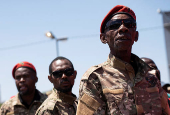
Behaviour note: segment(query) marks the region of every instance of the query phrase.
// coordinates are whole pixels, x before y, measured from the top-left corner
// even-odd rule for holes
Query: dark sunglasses
[[[109,21],[106,25],[106,29],[112,30],[117,29],[118,29],[123,23],[125,27],[126,26],[128,28],[136,28],[136,21],[131,19],[118,19],[116,20],[112,21],[114,20]]]
[[[72,68],[68,68],[64,70],[58,70],[51,73],[51,75],[52,75],[56,78],[61,78],[63,74],[63,72],[66,76],[70,77],[69,76],[73,75],[74,71],[74,69]]]

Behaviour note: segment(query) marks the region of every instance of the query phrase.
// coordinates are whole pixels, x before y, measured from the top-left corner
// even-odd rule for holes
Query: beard
[[[31,87],[30,89],[30,87],[26,85],[24,86],[28,89],[24,90],[19,89],[22,87],[17,87],[18,91],[21,96],[24,96],[32,94],[34,91],[35,90]]]
[[[29,89],[25,90],[27,91],[22,91],[18,90],[20,95],[29,95],[30,93],[29,94]]]
[[[60,87],[56,88],[58,92],[59,91],[65,93],[71,92],[73,86],[68,87],[70,88],[62,88]]]
[[[73,85],[68,88],[62,88],[60,87],[56,88],[58,92],[59,91],[65,93],[71,92],[72,90]]]
[[[73,85],[71,85],[69,80],[67,79],[61,79],[60,84],[59,82],[60,85],[55,87],[57,90],[58,91],[65,93],[71,92],[72,90]],[[62,86],[63,82],[69,82],[69,85],[67,86],[63,86],[63,84]]]

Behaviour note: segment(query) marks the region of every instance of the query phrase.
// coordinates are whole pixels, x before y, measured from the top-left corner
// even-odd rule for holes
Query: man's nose
[[[122,23],[118,30],[120,34],[121,33],[125,33],[129,31],[127,27]]]
[[[25,81],[24,77],[21,77],[20,82],[21,82]]]
[[[67,77],[63,72],[62,79],[66,79]]]

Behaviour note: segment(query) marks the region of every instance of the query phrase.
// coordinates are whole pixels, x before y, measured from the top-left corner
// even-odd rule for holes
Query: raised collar
[[[108,65],[109,63],[111,67],[112,66],[114,68],[121,70],[126,70],[134,73],[134,69],[133,69],[132,65],[116,57],[110,53],[107,61],[108,63]]]
[[[140,79],[137,77],[141,76],[144,76],[147,72],[148,71],[151,69],[150,67],[137,56],[135,54],[131,54],[131,60],[130,64],[118,58],[111,54],[110,53],[107,61],[107,65],[108,64],[114,68],[121,70],[128,70],[126,71],[133,73],[136,77],[137,75],[136,79]],[[136,80],[139,81],[141,80]]]
[[[35,89],[35,92],[34,97],[30,105],[29,105],[25,102],[23,101],[21,95],[19,93],[18,97],[21,103],[27,108],[29,108],[34,101],[40,101],[40,97],[39,93],[37,89]]]
[[[40,92],[36,89],[36,91],[33,102],[31,103],[37,102],[41,102],[42,103],[45,99],[47,96],[46,96]],[[24,106],[26,107],[23,103],[23,101],[20,96],[19,93],[14,97],[12,98],[13,102],[12,104],[13,106],[17,105]],[[27,107],[27,108],[28,108],[29,107]]]
[[[66,94],[56,90],[57,89],[53,88],[51,96],[53,98],[57,98],[61,100],[63,102],[67,103],[71,105],[73,105],[74,101],[75,103],[76,97],[74,94],[70,95]]]

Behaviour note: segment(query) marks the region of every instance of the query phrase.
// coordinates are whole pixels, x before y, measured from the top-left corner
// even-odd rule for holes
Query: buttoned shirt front
[[[107,61],[99,65],[91,67],[83,76],[80,83],[80,87],[79,102],[77,110],[77,115],[93,115],[91,114],[100,115],[122,115],[120,114],[127,115],[141,115],[145,114],[149,115],[153,115],[170,114],[169,108],[167,104],[167,97],[165,93],[161,87],[160,83],[157,79],[153,74],[148,74],[151,68],[141,60],[134,54],[131,55],[131,60],[130,64],[119,59],[114,56],[115,55],[110,54]]]

